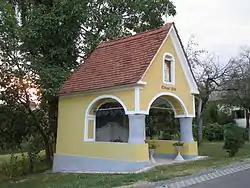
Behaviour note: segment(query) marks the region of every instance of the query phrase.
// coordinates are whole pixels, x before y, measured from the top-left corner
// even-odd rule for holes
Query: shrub
[[[29,172],[33,172],[34,168],[34,164],[39,158],[39,152],[41,151],[42,145],[41,138],[37,136],[30,136],[26,138],[21,145],[21,146],[24,151],[27,151],[27,155],[28,163]]]
[[[222,125],[227,124],[233,124],[234,122],[234,120],[232,116],[227,114],[228,113],[226,113],[222,111],[220,111],[219,114],[218,123]]]
[[[165,131],[162,131],[161,135],[159,137],[160,140],[179,140],[180,138],[180,131],[172,131],[166,130],[168,131],[163,130]]]
[[[171,135],[172,140],[179,140],[180,138],[180,132],[179,131],[177,132],[176,133]]]
[[[223,148],[224,149],[228,152],[230,158],[231,157],[232,157],[236,155],[236,154],[239,150],[244,144],[244,129],[238,127],[233,124],[227,124],[229,125],[225,126],[225,142]]]
[[[198,138],[198,127],[197,123],[194,123],[193,126],[193,134],[194,140],[196,140],[197,142]],[[205,127],[203,124],[203,128],[202,135],[203,133],[202,137],[205,138],[206,138],[205,133],[204,129],[205,131]]]
[[[12,153],[9,160],[2,163],[1,166],[0,171],[6,176],[10,178],[12,178],[24,175],[28,173],[28,164],[27,159],[23,153],[21,155],[15,154]]]
[[[8,160],[2,163],[0,167],[0,171],[6,176],[10,178],[12,178],[24,175],[34,171],[34,165],[41,160],[39,153],[41,149],[42,145],[39,137],[34,136],[27,137],[27,139],[24,139],[20,146],[20,151],[26,151],[24,155],[24,152],[23,152],[16,154],[13,151]]]
[[[162,140],[171,140],[172,138],[170,132],[168,132],[164,131],[161,135],[159,139]]]
[[[204,129],[204,136],[207,140],[212,141],[222,141],[224,136],[224,131],[223,126],[218,124],[219,123],[210,123],[212,124],[207,124]]]

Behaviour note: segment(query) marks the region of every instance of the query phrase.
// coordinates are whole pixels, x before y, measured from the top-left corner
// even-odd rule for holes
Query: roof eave
[[[60,97],[65,96],[80,95],[84,95],[100,92],[109,92],[123,90],[128,90],[132,89],[136,87],[143,87],[148,83],[144,82],[137,82],[137,83],[121,85],[112,87],[97,89],[81,91],[75,91],[64,93],[58,93],[59,98]]]

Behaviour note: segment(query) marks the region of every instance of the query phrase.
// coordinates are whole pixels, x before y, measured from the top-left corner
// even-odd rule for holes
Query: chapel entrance
[[[180,137],[180,127],[178,119],[175,118],[174,108],[171,103],[170,103],[165,99],[162,97],[160,97],[155,100],[151,106],[149,113],[150,114],[146,116],[146,136],[150,138],[150,139],[169,140],[174,140]]]
[[[146,124],[148,124],[146,134],[151,137],[152,140],[154,137],[152,138],[152,134],[156,139],[167,140],[179,140],[184,141],[193,142],[192,123],[193,117],[188,117],[188,113],[185,105],[183,101],[175,94],[166,92],[167,93],[161,93],[154,97],[149,104],[148,109],[148,113],[147,120]]]

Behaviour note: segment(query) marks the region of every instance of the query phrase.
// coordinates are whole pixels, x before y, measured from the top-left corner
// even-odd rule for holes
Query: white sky
[[[173,18],[169,18],[168,21],[174,21],[176,25],[179,32],[181,38],[185,47],[188,40],[191,35],[195,35],[196,40],[202,48],[215,53],[219,56],[221,63],[225,63],[232,57],[237,55],[240,50],[240,47],[250,44],[250,0],[180,0],[173,0],[177,10],[177,15]]]

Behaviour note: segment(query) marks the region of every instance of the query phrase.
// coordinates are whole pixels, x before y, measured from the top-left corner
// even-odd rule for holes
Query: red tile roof
[[[141,79],[143,75],[150,63],[169,31],[169,30],[173,23],[169,23],[164,26],[157,29],[151,30],[128,37],[110,41],[100,43],[97,47],[84,62],[78,68],[65,82],[58,94],[66,94],[75,92],[95,90],[108,88],[118,86],[133,84],[137,83]]]

